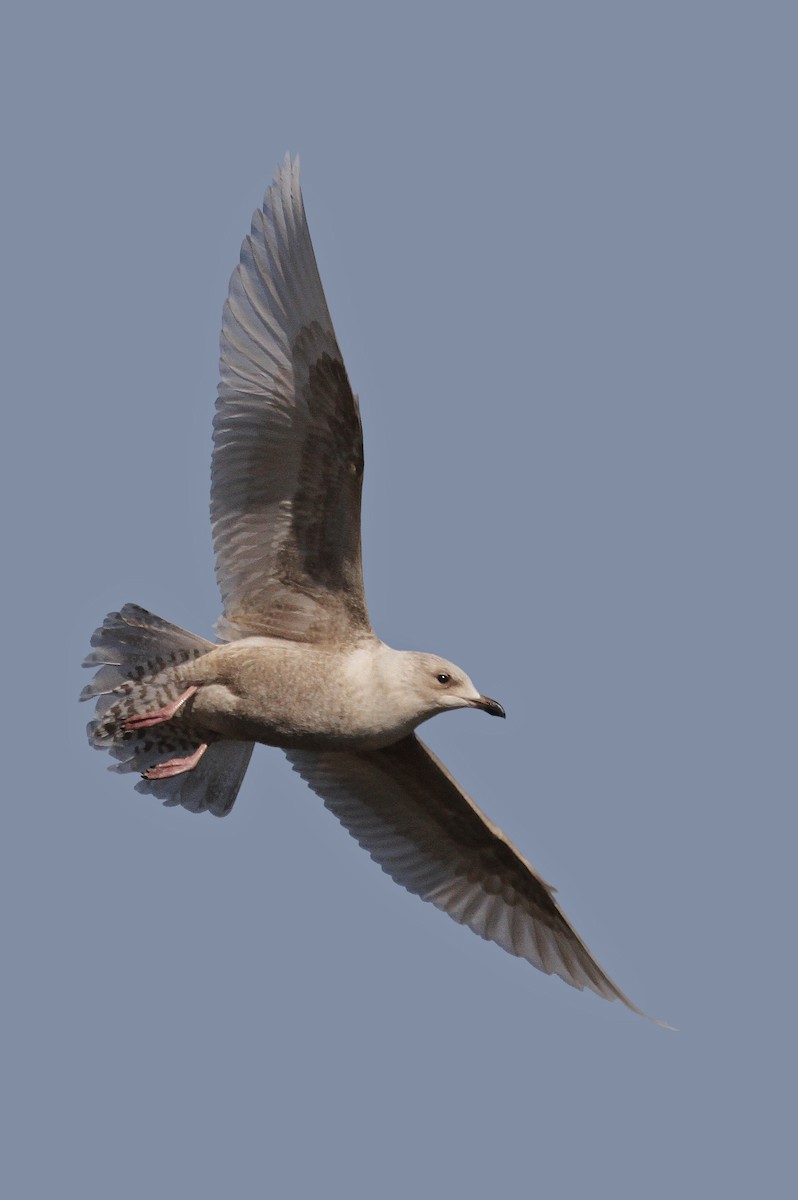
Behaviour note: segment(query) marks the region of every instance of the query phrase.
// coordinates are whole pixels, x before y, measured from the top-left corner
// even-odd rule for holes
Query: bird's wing
[[[353,836],[392,879],[480,935],[549,974],[554,973],[579,990],[587,987],[608,1000],[619,999],[635,1012],[641,1013],[601,968],[558,908],[550,888],[521,856],[498,827],[479,810],[436,757],[414,734],[391,746],[371,752],[287,752],[294,768]]]
[[[217,628],[226,639],[257,634],[311,642],[350,641],[370,633],[361,568],[360,509],[363,462],[362,433],[357,401],[351,390],[328,311],[309,234],[299,183],[299,163],[286,156],[242,246],[240,263],[233,272],[224,309],[220,348],[220,383],[214,427],[211,510],[217,576],[225,610]]]

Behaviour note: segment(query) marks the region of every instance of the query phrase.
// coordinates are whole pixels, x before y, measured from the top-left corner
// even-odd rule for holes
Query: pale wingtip
[[[631,1011],[658,1026],[672,1032],[679,1032],[678,1028],[663,1020],[657,1018],[648,1013],[636,1005],[622,992],[616,988],[615,991],[615,996],[606,998],[616,999],[620,999],[625,1006]]]
[[[276,185],[287,177],[289,178],[296,174],[298,180],[300,168],[300,156],[298,152],[293,155],[287,150],[280,165],[276,168],[272,184],[272,186]]]
[[[657,1018],[651,1015],[630,1002],[626,997],[622,997],[625,1003],[632,1011],[658,1026],[672,1032],[679,1032],[678,1028],[663,1020]]]
[[[282,161],[275,170],[271,183],[266,189],[260,211],[268,214],[273,208],[275,197],[287,190],[290,195],[294,182],[299,190],[300,178],[300,157],[298,153],[292,157],[290,150],[286,152]],[[256,234],[254,222],[258,215],[257,209],[253,221],[252,235]],[[241,269],[239,264],[233,271],[233,276]]]

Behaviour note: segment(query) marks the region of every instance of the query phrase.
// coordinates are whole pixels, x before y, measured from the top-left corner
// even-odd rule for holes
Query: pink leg
[[[181,694],[175,701],[163,708],[146,714],[135,715],[127,719],[124,726],[126,731],[138,730],[166,722],[175,716],[178,711],[200,688],[196,685],[192,685]]]
[[[150,780],[157,780],[172,777],[192,770],[197,764],[207,748],[207,744],[201,744],[195,752],[187,757],[171,759],[153,766],[143,773],[143,778]]]

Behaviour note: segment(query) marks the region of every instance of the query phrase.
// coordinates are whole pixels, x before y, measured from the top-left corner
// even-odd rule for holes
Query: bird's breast
[[[399,712],[368,669],[368,659],[357,652],[332,654],[307,646],[277,643],[272,639],[251,638],[223,646],[196,662],[204,677],[192,704],[191,720],[220,738],[258,742],[286,749],[376,749],[393,743],[408,734],[414,725],[403,712]]]

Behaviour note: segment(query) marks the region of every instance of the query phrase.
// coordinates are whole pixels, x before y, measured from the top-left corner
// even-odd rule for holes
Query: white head
[[[466,674],[459,667],[436,655],[420,652],[393,652],[401,655],[404,690],[410,690],[422,721],[441,712],[459,708],[476,708],[495,716],[505,717],[505,711],[499,703],[480,693]]]

